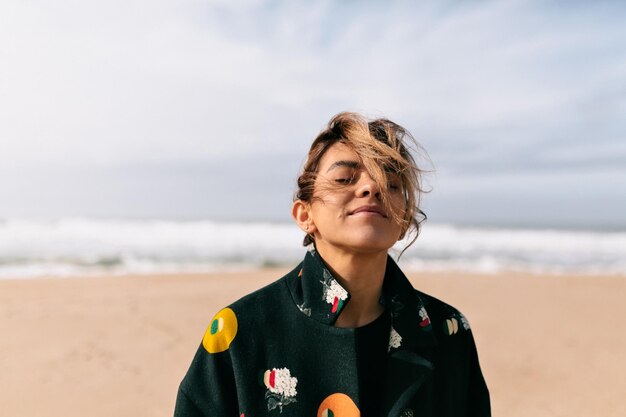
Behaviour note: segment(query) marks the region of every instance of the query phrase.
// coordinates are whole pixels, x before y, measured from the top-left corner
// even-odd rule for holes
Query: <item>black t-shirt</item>
[[[359,407],[362,417],[378,417],[383,388],[387,357],[389,336],[391,323],[391,318],[388,311],[384,311],[376,320],[364,326],[355,329],[356,335],[356,344],[360,401]]]

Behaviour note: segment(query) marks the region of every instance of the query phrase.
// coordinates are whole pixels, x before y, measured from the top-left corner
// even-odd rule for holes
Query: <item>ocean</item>
[[[190,221],[72,218],[41,220],[9,218],[0,220],[0,278],[22,278],[201,272],[230,269],[239,270],[270,266],[294,266],[302,259],[305,249],[301,244],[303,234],[293,223]],[[402,256],[398,263],[407,270],[495,273],[505,271],[557,273],[626,275],[626,232],[566,230],[481,227],[467,227],[450,224],[426,223],[419,238]],[[395,259],[406,242],[399,242],[391,251]]]

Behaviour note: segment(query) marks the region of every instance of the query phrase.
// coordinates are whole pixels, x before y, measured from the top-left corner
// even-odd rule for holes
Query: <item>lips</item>
[[[373,206],[368,205],[364,206],[361,206],[349,213],[349,215],[353,215],[359,213],[365,213],[376,214],[381,216],[385,218],[387,217],[383,210],[377,206]]]

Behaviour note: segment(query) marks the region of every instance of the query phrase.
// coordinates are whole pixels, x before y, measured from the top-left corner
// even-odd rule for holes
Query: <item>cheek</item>
[[[338,218],[340,218],[341,214],[337,204],[330,199],[325,199],[322,201],[316,202],[312,207],[311,213],[313,220],[315,224],[318,228],[326,228],[330,227],[333,228]]]
[[[392,206],[394,211],[401,217],[403,217],[406,210],[406,204],[403,196],[399,194],[394,194],[392,197],[390,202]]]
[[[329,201],[324,205],[323,209],[318,211],[317,216],[318,219],[324,218],[327,221],[331,221],[331,222],[343,220],[347,217],[347,212],[342,204],[338,202],[334,201]]]
[[[344,218],[347,216],[347,211],[346,207],[348,206],[350,199],[342,193],[326,193],[319,196],[319,200],[312,205],[313,215],[319,218],[331,218],[335,219]]]
[[[394,225],[394,228],[401,232],[402,230],[406,229],[406,226],[402,220],[402,219],[406,219],[406,214],[407,210],[406,210],[404,198],[400,198],[398,202],[394,202],[394,210],[398,220],[396,221],[392,221]]]

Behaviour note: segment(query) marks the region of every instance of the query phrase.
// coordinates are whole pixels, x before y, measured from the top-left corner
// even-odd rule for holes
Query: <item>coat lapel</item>
[[[381,403],[381,416],[396,417],[400,416],[402,411],[408,407],[410,401],[422,385],[431,375],[433,368],[432,363],[417,353],[406,350],[399,350],[389,354],[387,365],[385,387]]]
[[[383,416],[396,417],[404,410],[422,385],[431,375],[434,366],[429,359],[431,350],[437,343],[428,314],[422,301],[408,280],[393,260],[388,256],[385,276],[380,301],[392,317],[389,344],[389,352],[386,373],[385,389],[381,403]],[[302,313],[325,324],[332,326],[343,309],[350,299],[350,295],[338,282],[327,269],[312,244],[302,264],[294,270],[288,282],[294,301]]]
[[[313,245],[311,245],[301,265],[293,271],[287,282],[295,302],[301,312],[314,319],[328,325],[333,325],[350,298],[349,293],[343,288],[326,267]]]
[[[392,317],[392,325],[386,374],[385,389],[381,403],[383,416],[394,417],[399,416],[422,385],[430,378],[433,368],[432,362],[428,359],[433,348],[437,343],[428,314],[421,299],[417,294],[408,280],[392,259],[388,257],[384,284],[381,299],[381,303],[389,310]]]

